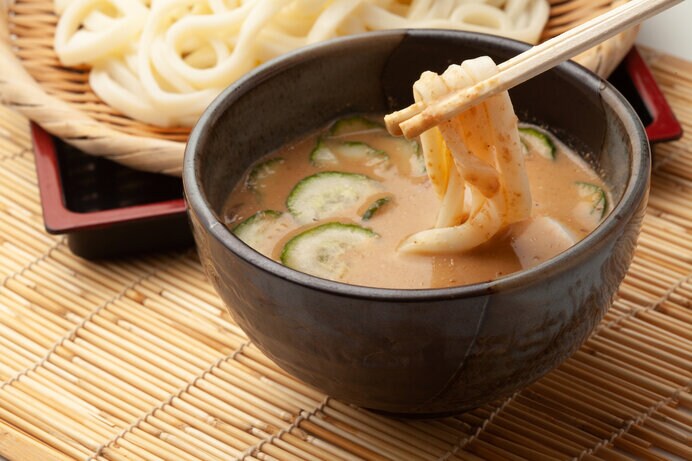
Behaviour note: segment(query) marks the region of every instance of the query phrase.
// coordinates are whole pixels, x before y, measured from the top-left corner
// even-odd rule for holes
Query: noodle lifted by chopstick
[[[518,129],[518,122],[507,91],[490,98],[455,117],[422,134],[421,141],[429,177],[442,201],[435,228],[421,231],[407,238],[398,249],[403,252],[431,254],[460,252],[469,250],[488,241],[507,225],[530,218],[531,198]],[[414,85],[415,102],[430,103],[452,91],[472,85],[497,73],[497,67],[489,57],[482,57],[451,66],[441,75],[426,71]]]

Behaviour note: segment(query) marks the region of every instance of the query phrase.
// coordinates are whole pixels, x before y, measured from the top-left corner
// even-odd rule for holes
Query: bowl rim
[[[191,132],[186,146],[182,174],[188,211],[196,215],[201,225],[222,245],[247,263],[280,279],[312,289],[352,298],[408,303],[446,299],[471,298],[497,292],[507,292],[536,282],[570,269],[580,260],[589,257],[590,249],[607,236],[617,232],[623,225],[623,216],[631,216],[647,193],[651,163],[650,150],[644,127],[632,106],[611,84],[572,60],[550,69],[598,90],[604,105],[609,107],[618,117],[632,144],[630,153],[631,165],[627,183],[621,198],[597,228],[573,246],[556,256],[532,268],[517,271],[489,281],[451,287],[415,289],[403,288],[385,288],[354,285],[320,278],[287,267],[257,252],[237,238],[216,216],[205,196],[199,183],[198,155],[207,125],[213,125],[233,100],[266,79],[315,56],[362,42],[380,39],[428,37],[434,36],[445,37],[454,36],[461,43],[472,40],[483,45],[499,46],[519,52],[527,47],[526,43],[498,36],[473,32],[433,29],[406,29],[371,32],[341,37],[305,47],[281,56],[256,68],[225,89],[206,109]]]

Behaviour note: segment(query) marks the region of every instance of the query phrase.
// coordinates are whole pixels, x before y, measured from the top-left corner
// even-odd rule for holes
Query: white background
[[[686,0],[681,3],[660,14],[644,23],[638,37],[637,42],[677,56],[692,61],[692,1]]]

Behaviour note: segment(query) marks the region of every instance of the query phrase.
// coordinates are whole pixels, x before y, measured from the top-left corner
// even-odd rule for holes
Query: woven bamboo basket
[[[68,68],[61,66],[53,50],[53,38],[57,21],[51,0],[6,0],[0,7],[0,99],[4,104],[17,110],[50,132],[90,154],[105,157],[131,167],[142,170],[177,175],[181,172],[184,147],[189,131],[186,127],[161,128],[132,120],[103,103],[88,86],[88,68]],[[627,0],[550,0],[552,14],[541,37],[546,40],[611,9]],[[633,28],[580,55],[576,60],[603,77],[609,75],[633,44],[638,28]]]

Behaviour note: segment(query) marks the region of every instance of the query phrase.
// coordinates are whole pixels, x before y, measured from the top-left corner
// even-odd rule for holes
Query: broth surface
[[[397,246],[409,235],[434,226],[440,202],[425,172],[417,171],[415,148],[402,138],[393,138],[380,128],[330,137],[325,129],[261,159],[255,165],[270,165],[269,171],[261,181],[252,177],[252,167],[233,190],[223,211],[224,222],[232,229],[260,210],[275,210],[283,213],[279,228],[267,233],[255,249],[279,262],[285,244],[293,237],[326,221],[357,224],[378,233],[380,238],[371,239],[344,255],[349,270],[338,281],[358,285],[391,288],[433,288],[455,286],[492,280],[522,269],[522,265],[514,249],[521,223],[505,228],[489,242],[467,252],[442,256],[413,255],[397,252]],[[602,181],[582,158],[551,136],[556,148],[555,159],[548,159],[529,149],[525,157],[533,203],[532,218],[547,216],[559,222],[577,242],[595,228],[600,220],[584,212],[584,200],[580,184],[594,185],[608,194]],[[381,182],[381,190],[335,217],[302,225],[295,222],[287,211],[286,199],[296,184],[305,178],[325,170],[362,174]],[[389,158],[385,163],[373,158],[365,160],[339,157],[338,164],[318,165],[311,163],[310,156],[320,139],[327,139],[331,142],[363,142],[376,150],[386,152]],[[367,220],[361,218],[370,204],[382,196],[391,198]],[[531,245],[546,245],[542,238],[531,238]]]

